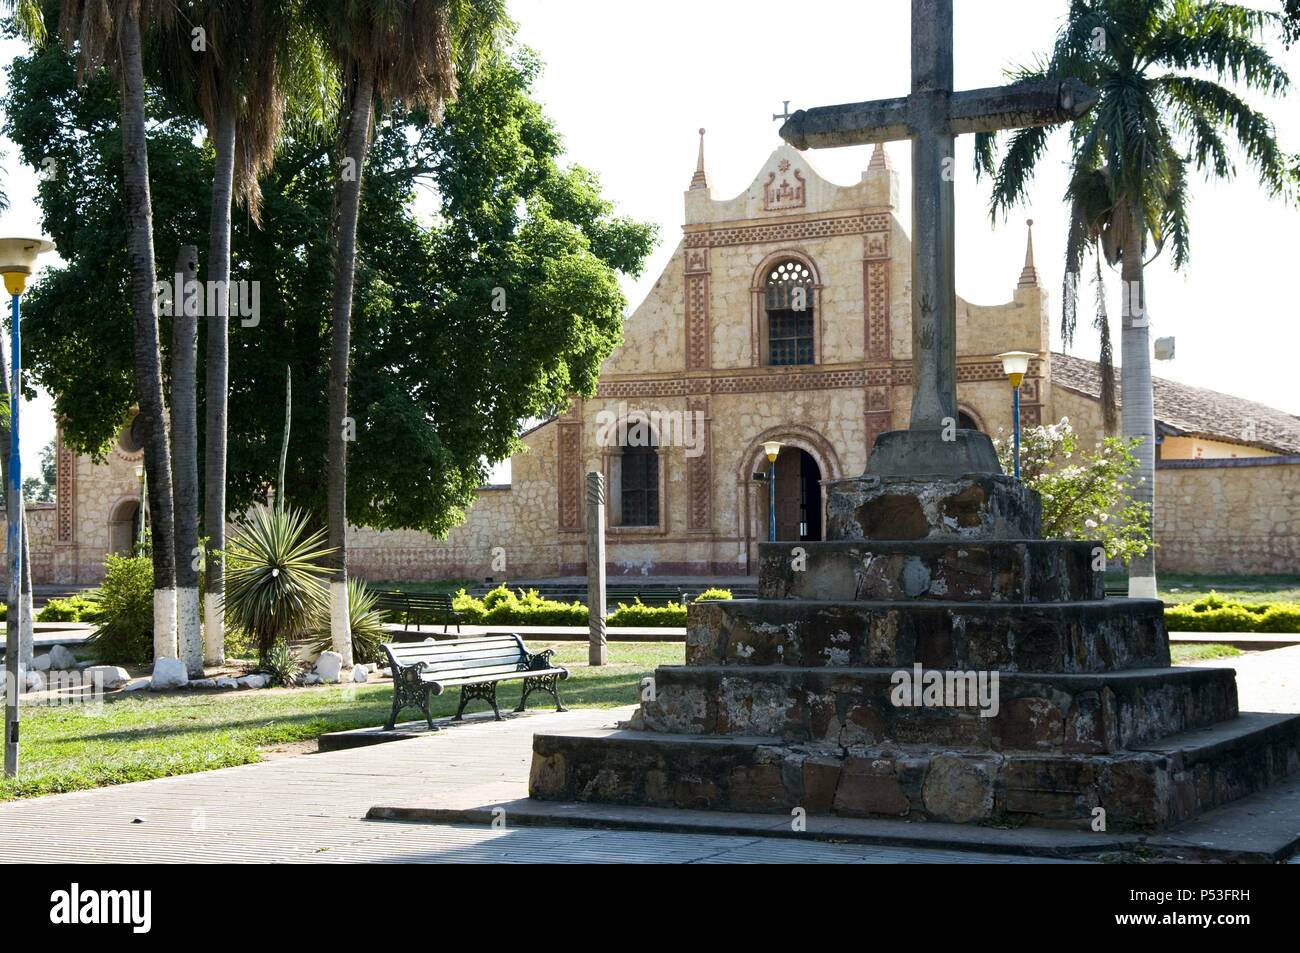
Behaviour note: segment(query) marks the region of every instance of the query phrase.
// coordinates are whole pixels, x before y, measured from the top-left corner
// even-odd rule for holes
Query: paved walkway
[[[363,820],[366,810],[377,802],[450,792],[486,805],[518,798],[525,791],[533,731],[603,726],[628,716],[631,708],[530,714],[498,723],[477,718],[433,736],[358,749],[282,759],[198,774],[0,804],[0,862],[559,862],[621,862],[1014,863],[1026,858],[945,851],[805,842],[751,837],[512,827],[496,830],[488,826],[409,824]]]
[[[1231,668],[1237,671],[1237,681],[1240,711],[1300,713],[1300,645],[1235,657],[1184,663],[1201,667]]]

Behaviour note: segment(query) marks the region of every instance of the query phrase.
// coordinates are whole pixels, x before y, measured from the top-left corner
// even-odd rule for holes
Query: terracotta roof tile
[[[1300,454],[1300,417],[1265,405],[1233,396],[1156,377],[1153,381],[1155,418],[1158,433],[1182,436],[1199,436],[1219,441],[1262,448],[1285,454]],[[1096,399],[1100,398],[1100,370],[1099,363],[1053,351],[1051,357],[1053,382]],[[1252,423],[1254,439],[1248,439]]]

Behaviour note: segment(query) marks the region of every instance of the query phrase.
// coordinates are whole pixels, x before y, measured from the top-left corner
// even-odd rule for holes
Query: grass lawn
[[[1300,575],[1235,575],[1231,574],[1213,575],[1164,574],[1157,576],[1160,599],[1173,604],[1192,602],[1214,590],[1224,597],[1235,601],[1251,603],[1268,602],[1300,602]],[[1122,573],[1106,573],[1106,585],[1119,585],[1124,583],[1126,578]]]
[[[147,691],[120,695],[98,706],[24,707],[19,778],[0,781],[0,800],[69,791],[238,765],[261,760],[263,747],[312,739],[326,732],[383,724],[393,699],[389,681],[366,685],[319,686],[297,689],[153,694]],[[658,665],[684,663],[683,643],[609,643],[610,664],[597,670],[586,666],[587,643],[557,643],[556,660],[571,671],[560,691],[569,707],[616,707],[637,702],[641,679]],[[433,699],[433,716],[453,715],[460,699],[458,690]],[[519,682],[501,687],[501,708],[511,708],[518,702]],[[549,696],[533,694],[529,709],[545,710]],[[407,709],[400,717],[407,720],[419,717],[418,709]],[[481,710],[482,703],[473,703],[470,712]]]
[[[1202,643],[1198,644],[1182,644],[1169,646],[1173,664],[1177,665],[1192,661],[1234,657],[1244,654],[1240,649],[1230,645],[1219,643]]]

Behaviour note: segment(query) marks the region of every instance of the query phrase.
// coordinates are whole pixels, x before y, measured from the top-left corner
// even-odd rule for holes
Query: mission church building
[[[768,486],[754,477],[767,470],[764,442],[783,444],[776,463],[776,533],[779,540],[822,539],[826,481],[860,475],[877,434],[907,426],[912,398],[910,240],[897,221],[898,183],[884,147],[877,145],[859,182],[839,186],[820,177],[805,155],[784,144],[769,155],[750,186],[735,198],[718,198],[708,186],[701,129],[699,161],[687,191],[682,239],[648,296],[625,320],[623,342],[605,362],[596,394],[522,435],[526,449],[511,459],[511,484],[483,487],[465,522],[441,541],[416,531],[350,530],[349,562],[355,575],[374,580],[455,578],[511,580],[585,574],[586,558],[584,474],[598,470],[607,480],[609,573],[738,576],[757,571],[757,546],[768,534]],[[1300,562],[1300,420],[1278,410],[1203,389],[1157,380],[1155,394],[1159,453],[1156,520],[1158,566],[1166,571],[1289,572]],[[1102,436],[1097,364],[1050,351],[1048,296],[1035,273],[1031,236],[1023,263],[1008,260],[1008,301],[990,306],[957,301],[959,426],[992,433],[1012,427],[1010,390],[997,354],[1011,349],[1035,353],[1021,391],[1024,426],[1070,418],[1087,447]],[[38,582],[85,583],[99,581],[104,553],[128,545],[138,506],[137,448],[128,429],[106,467],[59,448],[57,501],[52,512],[32,511],[33,570]],[[642,439],[609,439],[620,431]]]

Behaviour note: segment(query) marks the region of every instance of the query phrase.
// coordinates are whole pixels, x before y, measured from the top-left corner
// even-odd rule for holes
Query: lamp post
[[[42,239],[24,238],[0,238],[0,268],[11,302],[10,456],[7,495],[7,541],[9,560],[9,602],[15,614],[6,621],[6,670],[4,760],[5,777],[16,777],[18,769],[19,717],[19,694],[26,687],[21,655],[23,601],[21,597],[23,503],[20,446],[21,361],[20,299],[38,256],[53,249],[53,243]]]
[[[782,447],[782,443],[775,441],[768,441],[763,444],[764,451],[769,462],[768,482],[769,486],[769,542],[776,542],[775,532],[776,528],[775,509],[775,463]]]
[[[1013,447],[1014,475],[1017,481],[1020,477],[1020,387],[1027,371],[1030,359],[1036,356],[1033,352],[1009,351],[998,355],[1013,389]]]

